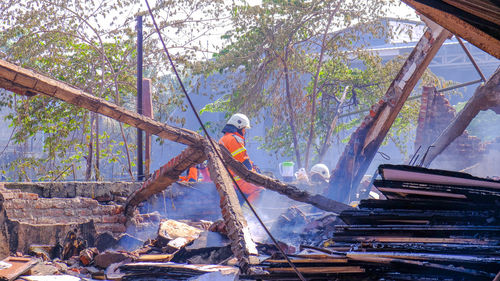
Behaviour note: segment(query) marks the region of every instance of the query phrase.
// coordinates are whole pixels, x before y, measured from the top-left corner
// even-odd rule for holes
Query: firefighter
[[[311,182],[322,183],[328,183],[330,178],[330,173],[328,167],[324,164],[316,164],[311,168],[310,173]]]
[[[245,133],[246,129],[250,128],[250,122],[247,116],[240,113],[236,113],[228,120],[222,131],[224,135],[219,141],[219,143],[226,147],[233,157],[234,158],[245,165],[250,170],[255,171],[255,168],[248,155],[245,146]],[[244,181],[238,176],[231,172],[238,185],[251,203],[253,203],[258,199],[263,188]]]

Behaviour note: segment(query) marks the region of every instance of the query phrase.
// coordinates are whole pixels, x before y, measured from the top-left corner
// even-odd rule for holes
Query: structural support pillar
[[[451,36],[451,33],[431,21],[424,18],[428,27],[392,83],[384,96],[377,104],[373,105],[368,115],[358,129],[351,135],[350,140],[337,164],[336,168],[333,172],[330,180],[329,197],[337,201],[348,203],[349,197],[358,185],[365,174],[375,155],[406,100],[423,73],[445,40]]]

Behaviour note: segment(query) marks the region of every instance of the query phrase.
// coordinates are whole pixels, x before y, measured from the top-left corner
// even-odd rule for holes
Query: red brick
[[[77,211],[81,217],[85,217],[93,215],[92,214],[92,210],[87,208],[85,209],[81,209]]]
[[[126,228],[127,229],[125,225],[117,224],[112,226],[111,231],[114,233],[121,233],[126,232]]]
[[[24,199],[29,200],[37,200],[39,199],[38,194],[32,193],[20,193],[20,197],[18,197]]]
[[[103,216],[102,218],[102,222],[105,223],[115,223],[119,221],[119,217],[117,216]]]
[[[16,198],[16,194],[12,192],[2,192],[2,194],[5,200],[10,200]]]

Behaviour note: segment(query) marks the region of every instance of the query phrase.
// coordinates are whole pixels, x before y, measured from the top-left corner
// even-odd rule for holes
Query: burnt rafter
[[[429,26],[409,56],[384,96],[377,104],[373,105],[369,113],[355,132],[351,135],[350,140],[337,164],[330,180],[329,197],[342,202],[347,201],[354,188],[357,187],[386,136],[393,123],[411,92],[430,62],[445,40],[451,36],[451,33],[440,26],[424,18]]]
[[[173,158],[166,164],[156,171],[143,183],[142,187],[131,194],[128,198],[125,205],[125,213],[129,216],[131,216],[137,205],[146,200],[153,195],[159,193],[178,180],[183,171],[194,165],[201,163],[206,159],[205,155],[202,150],[190,146],[183,151],[177,156]]]

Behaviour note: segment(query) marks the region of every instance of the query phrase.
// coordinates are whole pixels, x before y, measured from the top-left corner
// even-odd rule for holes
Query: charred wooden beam
[[[456,138],[460,136],[478,113],[483,110],[493,109],[498,114],[500,114],[500,110],[498,108],[500,105],[500,69],[497,69],[495,72],[485,84],[478,87],[472,97],[465,106],[455,117],[450,124],[432,144],[433,148],[429,150],[429,152],[424,161],[424,166],[429,166],[432,161],[453,142]]]
[[[220,197],[220,205],[224,221],[228,232],[228,236],[231,240],[231,248],[234,254],[238,258],[240,268],[245,272],[249,272],[251,262],[250,255],[258,255],[255,243],[252,241],[246,220],[243,215],[237,195],[230,175],[225,168],[223,162],[218,158],[216,153],[210,145],[206,142],[205,149],[208,159],[208,166],[211,178],[215,184]],[[220,155],[220,147],[216,147]]]
[[[199,149],[192,147],[188,147],[177,156],[172,159],[153,174],[149,179],[144,182],[142,187],[130,195],[125,204],[125,212],[128,216],[132,215],[135,208],[138,204],[146,200],[153,195],[164,190],[173,183],[177,181],[182,172],[192,166],[202,162],[206,159],[205,154]]]
[[[432,59],[446,39],[451,36],[450,32],[431,22],[428,24],[433,28],[428,28],[420,40],[417,44],[383,97],[377,104],[373,105],[368,115],[358,129],[351,135],[350,140],[337,164],[330,180],[329,197],[341,202],[346,202],[353,188],[357,186],[364,175],[376,153],[405,102],[416,84]]]
[[[173,127],[131,111],[85,92],[67,84],[45,76],[38,73],[32,70],[26,69],[8,62],[0,60],[0,87],[14,92],[19,94],[30,95],[36,93],[56,98],[66,102],[101,114],[116,120],[172,141],[189,145],[198,144],[203,137],[195,132],[185,129]]]
[[[285,184],[277,180],[264,175],[255,173],[249,170],[241,163],[233,158],[227,149],[223,146],[221,146],[221,150],[224,160],[239,177],[248,182],[256,185],[265,187],[267,189],[275,191],[288,197],[293,200],[310,204],[320,209],[335,213],[339,213],[345,210],[353,209],[353,207],[330,199],[318,194],[312,194],[306,191],[301,190],[294,186]]]
[[[401,0],[420,13],[457,35],[463,38],[477,47],[500,59],[500,40],[475,27],[466,21],[454,15],[432,7],[431,5],[427,5],[423,3],[425,1],[407,0]],[[483,5],[476,5],[476,8],[484,8],[489,5],[495,9],[499,8],[488,1],[483,1]],[[478,15],[486,16],[489,14],[482,12],[475,14]],[[466,3],[470,1],[462,1],[462,3]],[[437,2],[448,2],[446,1],[434,1]]]

